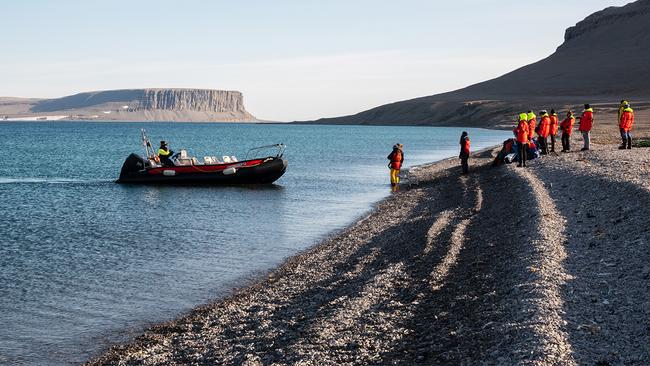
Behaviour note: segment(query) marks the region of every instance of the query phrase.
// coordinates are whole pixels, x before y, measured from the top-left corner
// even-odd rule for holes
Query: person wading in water
[[[460,138],[460,153],[459,157],[461,160],[461,165],[463,174],[468,174],[469,170],[468,161],[470,153],[470,140],[466,131],[463,131]]]
[[[396,189],[399,183],[399,175],[402,164],[404,159],[404,155],[402,149],[403,145],[399,143],[393,146],[393,151],[386,158],[391,161],[388,166],[390,169],[390,173],[391,187]]]

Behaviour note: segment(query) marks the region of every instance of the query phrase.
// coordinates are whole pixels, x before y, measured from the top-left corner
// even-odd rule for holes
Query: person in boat
[[[398,143],[398,144],[394,145],[391,153],[386,158],[391,161],[388,166],[390,168],[390,172],[391,186],[396,188],[399,183],[399,174],[404,158],[402,150],[403,145]]]
[[[170,151],[165,140],[160,142],[160,147],[158,151],[158,157],[160,161],[161,164],[166,167],[171,166],[175,166],[175,164],[170,159],[173,154],[173,151]]]

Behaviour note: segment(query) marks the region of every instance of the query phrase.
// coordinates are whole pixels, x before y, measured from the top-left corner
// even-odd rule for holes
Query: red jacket
[[[554,136],[557,135],[558,131],[558,118],[557,114],[552,114],[550,117],[551,122],[550,125],[550,134]]]
[[[466,156],[468,157],[470,153],[470,141],[469,137],[466,137],[463,139],[463,143],[461,145],[461,156]]]
[[[516,137],[518,143],[528,143],[529,139],[529,127],[528,123],[524,120],[520,120],[517,127],[513,131]]]
[[[584,132],[588,132],[592,129],[594,120],[593,115],[593,110],[594,109],[590,108],[586,110],[585,110],[580,118],[579,131]]]
[[[620,128],[627,132],[631,131],[634,123],[634,114],[632,109],[630,108],[625,108],[622,113],[620,119],[619,126]]]
[[[539,129],[539,133],[540,137],[545,138],[549,137],[550,131],[550,124],[551,122],[549,116],[545,114],[546,115],[543,115],[540,121]]]
[[[527,123],[529,127],[528,135],[528,139],[531,140],[534,136],[536,125],[537,123],[536,118],[531,118]]]
[[[571,136],[575,121],[575,117],[568,117],[562,121],[561,126],[563,133],[565,133],[570,136]]]
[[[397,149],[398,150],[395,150],[387,157],[390,161],[390,165],[391,169],[399,170],[401,169],[401,165],[403,161],[403,154],[401,150]]]

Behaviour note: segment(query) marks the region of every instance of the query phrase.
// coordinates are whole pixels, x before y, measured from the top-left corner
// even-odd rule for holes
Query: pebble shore
[[[553,154],[531,161],[527,170],[511,165],[490,168],[493,151],[486,151],[472,157],[470,175],[461,175],[458,159],[447,160],[416,169],[418,186],[404,187],[381,203],[367,216],[339,234],[290,259],[255,283],[216,303],[200,307],[184,317],[150,328],[130,344],[113,347],[88,365],[358,365],[479,364],[584,365],[650,365],[650,231],[647,227],[650,203],[650,149],[617,150],[615,144],[594,145],[592,151]]]

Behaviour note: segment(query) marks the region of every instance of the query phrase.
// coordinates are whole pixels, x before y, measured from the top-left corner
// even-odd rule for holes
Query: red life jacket
[[[464,143],[462,147],[462,152],[467,155],[471,154],[470,153],[470,141],[469,137],[467,137],[464,139]]]
[[[392,152],[389,156],[389,157],[391,164],[391,169],[400,170],[403,159],[403,155],[401,150],[399,150]]]

